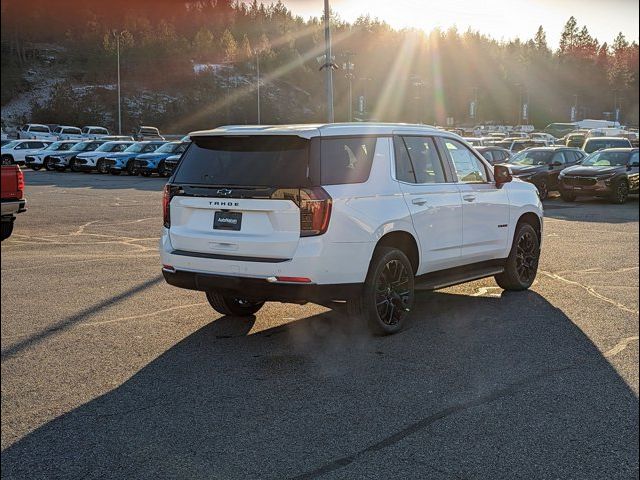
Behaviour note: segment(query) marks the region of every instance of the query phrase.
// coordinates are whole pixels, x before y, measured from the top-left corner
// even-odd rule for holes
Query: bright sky
[[[545,28],[550,46],[557,47],[563,26],[571,15],[575,16],[580,27],[585,24],[592,35],[602,42],[606,41],[610,43],[621,30],[629,40],[638,40],[639,20],[639,0],[447,0],[430,1],[426,0],[330,0],[331,7],[343,20],[352,21],[363,13],[382,19],[395,28],[414,27],[429,31],[438,26],[444,29],[454,25],[462,32],[470,27],[494,38],[507,40],[517,37],[525,40],[533,37],[540,24]],[[323,0],[282,0],[294,13],[306,17],[322,15]]]

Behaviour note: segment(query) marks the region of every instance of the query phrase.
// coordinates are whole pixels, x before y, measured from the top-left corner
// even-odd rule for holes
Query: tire
[[[75,173],[79,173],[80,171],[76,165],[76,163],[75,159],[72,159],[69,164],[70,170]]]
[[[13,157],[10,155],[3,155],[1,158],[1,164],[4,165],[9,165],[13,164]]]
[[[164,161],[160,161],[158,167],[158,175],[161,177],[168,177],[169,175],[167,171],[166,170],[165,163]]]
[[[414,302],[414,274],[412,266],[406,255],[401,251],[392,247],[380,247],[374,252],[364,284],[362,294],[358,298],[354,298],[347,301],[347,313],[354,319],[366,321],[369,330],[375,335],[387,335],[396,333],[402,329]]]
[[[66,168],[65,166],[56,166],[54,167],[55,171],[60,172],[65,172]]]
[[[543,180],[536,184],[535,184],[539,194],[540,199],[543,200],[547,199],[549,192],[548,185],[546,181],[547,180]]]
[[[563,201],[568,202],[573,202],[576,200],[576,196],[573,192],[569,192],[564,190],[560,190],[560,195]]]
[[[50,159],[46,158],[45,157],[43,164],[46,171],[53,171],[55,168]]]
[[[104,174],[108,173],[104,163],[104,161],[103,159],[99,159],[96,164],[96,172],[100,174]]]
[[[134,165],[133,161],[129,161],[126,166],[127,173],[132,176],[137,176],[138,174],[138,172]]]
[[[264,305],[265,301],[251,301],[231,296],[221,294],[214,291],[205,292],[207,299],[214,310],[223,315],[235,316],[240,317],[245,317],[253,315]]]
[[[0,241],[3,241],[9,238],[12,234],[14,221],[13,220],[5,222],[6,221],[1,221],[0,236]]]
[[[39,171],[42,167],[42,165],[38,165],[34,164],[29,167],[34,171]]]
[[[611,199],[612,203],[617,204],[623,204],[627,201],[629,193],[629,186],[627,180],[620,180],[615,186],[611,195]]]
[[[151,177],[151,172],[147,171],[143,171],[139,173],[144,177]]]
[[[520,223],[517,227],[510,253],[505,265],[505,271],[499,274],[494,277],[496,282],[502,289],[510,291],[520,291],[528,289],[533,283],[537,274],[540,252],[540,241],[536,232],[532,226],[526,223]]]

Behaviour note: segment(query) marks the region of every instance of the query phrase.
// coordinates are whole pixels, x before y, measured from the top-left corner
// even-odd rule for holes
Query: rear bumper
[[[25,198],[20,200],[11,200],[5,201],[4,199],[1,203],[1,214],[3,217],[8,216],[13,216],[16,214],[21,213],[26,211],[26,202]]]
[[[307,301],[320,303],[335,300],[344,300],[359,296],[362,291],[362,284],[327,284],[323,285],[311,284],[284,284],[272,283],[262,278],[238,277],[176,270],[174,273],[163,269],[164,278],[169,284],[181,288],[202,291],[209,291],[214,290],[224,294],[234,295],[251,300],[259,300],[289,302],[298,302]]]
[[[317,301],[321,299],[337,300],[352,297],[355,288],[356,293],[365,280],[375,243],[334,243],[324,240],[322,236],[301,238],[292,258],[267,258],[239,256],[233,252],[191,252],[175,250],[171,243],[168,231],[165,227],[160,243],[161,263],[171,269],[165,269],[165,277],[170,284],[198,290],[221,288],[241,292],[246,296],[250,293],[257,297],[278,300],[300,300]],[[310,283],[298,284],[270,282],[273,277],[304,277],[310,279]],[[166,271],[175,269],[176,273]]]

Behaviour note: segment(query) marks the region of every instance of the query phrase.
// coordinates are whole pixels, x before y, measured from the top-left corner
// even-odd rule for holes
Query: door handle
[[[427,200],[423,198],[416,198],[412,200],[412,203],[415,205],[421,206],[427,203]]]
[[[471,194],[466,194],[468,195],[463,195],[463,199],[468,202],[472,202],[476,200],[476,196]]]

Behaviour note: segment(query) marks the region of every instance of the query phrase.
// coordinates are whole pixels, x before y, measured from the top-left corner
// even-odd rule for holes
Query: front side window
[[[494,155],[492,151],[488,150],[485,150],[481,152],[481,153],[486,160],[493,163],[494,159]]]
[[[567,164],[566,163],[565,156],[564,152],[557,152],[553,157],[551,163],[553,164],[557,163],[561,165]]]
[[[397,179],[411,183],[423,184],[432,183],[445,183],[446,181],[441,160],[437,151],[433,138],[429,137],[408,136],[396,138],[396,153]]]
[[[458,177],[458,181],[462,183],[484,183],[488,182],[488,177],[486,169],[483,163],[473,154],[471,150],[458,141],[451,139],[443,139],[443,142],[450,156]]]
[[[159,148],[160,144],[148,144],[143,148],[142,153],[149,153],[154,152]]]
[[[629,165],[634,166],[638,166],[639,160],[639,152],[634,152],[631,156],[629,160]]]

